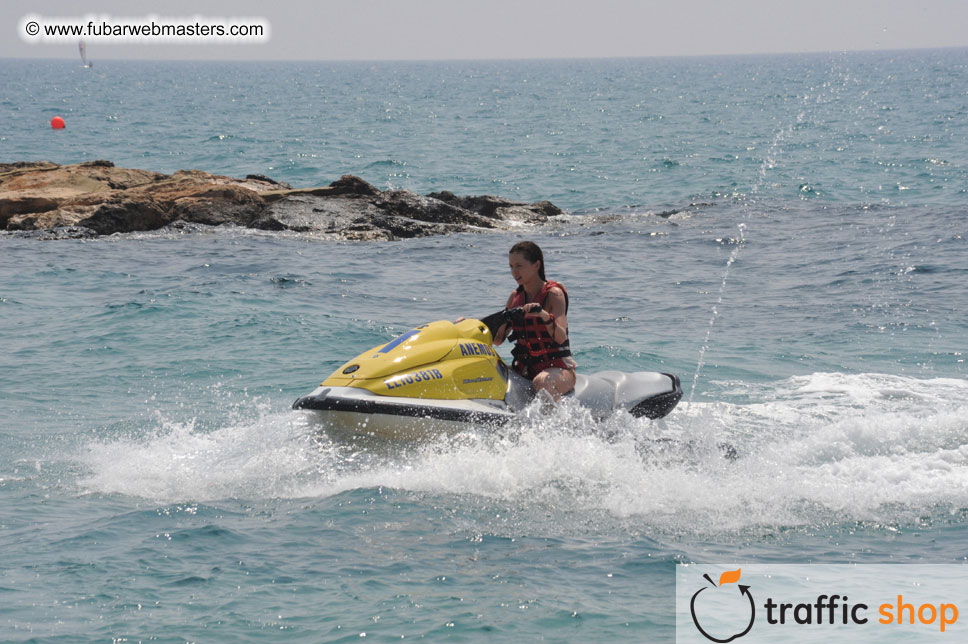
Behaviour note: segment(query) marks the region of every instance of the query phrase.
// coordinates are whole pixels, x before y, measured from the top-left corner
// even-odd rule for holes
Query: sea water
[[[43,159],[65,164],[97,159],[163,172],[194,168],[227,175],[264,174],[303,188],[355,173],[379,187],[552,200],[568,214],[540,228],[375,243],[320,241],[310,236],[229,228],[120,235],[89,241],[40,241],[0,235],[0,640],[16,642],[442,641],[671,641],[674,637],[674,570],[677,562],[962,564],[968,552],[968,384],[965,361],[968,260],[968,50],[644,60],[401,63],[181,63],[104,61],[88,70],[71,61],[0,60],[0,162]],[[657,370],[679,374],[687,396],[665,420],[654,422],[619,414],[598,422],[573,405],[523,417],[500,434],[474,426],[461,435],[408,444],[346,442],[291,404],[350,357],[427,321],[497,311],[513,287],[505,252],[523,237],[544,247],[549,275],[569,287],[572,344],[581,370]],[[48,128],[53,115],[65,117],[65,131]]]

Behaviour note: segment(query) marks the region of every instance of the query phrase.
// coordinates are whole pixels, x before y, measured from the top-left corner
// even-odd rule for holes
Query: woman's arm
[[[564,342],[567,338],[567,322],[566,303],[564,294],[560,288],[555,287],[551,289],[547,302],[549,315],[543,317],[544,321],[549,322],[552,318],[555,323],[548,325],[549,333],[554,341],[559,343]]]
[[[529,315],[535,315],[546,323],[549,334],[555,342],[562,343],[567,337],[567,321],[566,306],[564,294],[560,288],[554,287],[549,292],[545,307],[540,314],[531,313],[540,306],[536,303],[531,303],[524,306]]]

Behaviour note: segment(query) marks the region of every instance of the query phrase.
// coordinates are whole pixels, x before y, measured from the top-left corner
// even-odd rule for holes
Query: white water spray
[[[730,271],[746,241],[747,224],[751,217],[751,200],[746,200],[743,206],[743,220],[737,224],[738,236],[733,249],[726,263],[721,282],[716,303],[713,307],[706,334],[700,350],[687,404],[688,410],[693,408],[693,400],[699,379],[705,363],[705,355],[710,346],[710,342],[714,328],[720,314],[720,308],[723,302]],[[771,144],[760,166],[756,183],[751,187],[751,193],[755,195],[766,180],[768,171],[776,166],[775,157],[778,153],[780,144],[793,132],[795,126],[791,125],[778,131],[775,135]],[[805,113],[801,111],[796,118],[796,124],[802,123]]]
[[[723,301],[730,270],[745,242],[746,223],[741,221],[738,225],[739,237],[727,261],[720,286],[717,301],[713,307],[703,344],[700,350],[688,401],[688,408],[692,408],[693,399],[698,381],[705,362],[705,354],[708,349],[713,329],[719,316],[719,309]]]
[[[224,499],[285,499],[326,498],[363,489],[401,490],[408,503],[490,506],[503,517],[508,510],[526,518],[529,531],[536,520],[574,525],[575,517],[612,516],[665,533],[759,530],[761,526],[814,526],[833,521],[868,521],[887,524],[946,519],[968,506],[968,425],[965,421],[968,382],[956,379],[921,379],[880,374],[817,373],[769,383],[741,384],[754,404],[697,403],[694,414],[743,455],[735,462],[702,441],[678,441],[694,418],[676,415],[667,418],[668,430],[622,413],[596,424],[578,405],[564,404],[549,414],[535,414],[498,433],[482,428],[417,444],[387,444],[385,450],[359,449],[320,433],[308,414],[269,410],[210,431],[160,417],[144,431],[93,441],[64,457],[80,466],[79,491],[146,498],[159,503],[217,503]]]

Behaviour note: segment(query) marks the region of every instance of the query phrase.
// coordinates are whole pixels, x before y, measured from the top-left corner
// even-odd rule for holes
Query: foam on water
[[[163,502],[208,501],[226,498],[284,498],[325,497],[360,488],[394,488],[430,494],[474,495],[553,513],[598,510],[670,531],[703,534],[770,527],[822,525],[832,521],[892,524],[929,520],[968,507],[968,382],[955,379],[922,379],[876,374],[819,373],[766,384],[728,383],[727,397],[743,394],[750,402],[695,403],[660,422],[637,420],[623,413],[596,424],[584,410],[567,404],[546,415],[532,413],[499,434],[477,430],[416,445],[362,445],[336,441],[319,432],[308,413],[263,411],[258,417],[206,432],[158,417],[157,426],[145,435],[90,442],[80,459],[89,471],[79,482],[85,491],[143,497]],[[735,448],[739,458],[726,459],[720,446],[726,442]]]
[[[157,412],[157,426],[146,435],[133,435],[105,440],[96,440],[87,445],[79,459],[90,471],[78,481],[83,491],[141,497],[159,501],[180,500],[201,501],[226,498],[269,498],[294,496],[294,486],[306,472],[314,472],[320,455],[310,448],[310,437],[294,430],[294,420],[291,414],[264,414],[254,421],[231,424],[213,431],[196,430],[194,422],[183,423],[171,421]]]

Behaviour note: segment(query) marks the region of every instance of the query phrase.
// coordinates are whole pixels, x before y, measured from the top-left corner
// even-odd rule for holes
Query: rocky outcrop
[[[512,202],[496,197],[487,195],[459,197],[448,191],[436,193],[430,193],[428,197],[442,201],[455,207],[474,212],[489,219],[501,221],[513,221],[521,223],[533,223],[537,220],[542,220],[561,214],[561,210],[548,201],[542,201],[530,204]]]
[[[380,190],[358,177],[347,175],[324,187],[294,188],[261,175],[249,175],[242,180],[195,170],[179,171],[170,175],[142,170],[119,168],[109,161],[94,161],[65,167],[47,162],[0,164],[0,230],[27,231],[40,238],[72,238],[152,230],[196,224],[214,226],[228,224],[266,230],[292,231],[342,239],[381,240],[515,227],[543,222],[562,212],[550,202],[521,203],[490,196],[458,197],[447,191],[424,196],[405,190]]]

